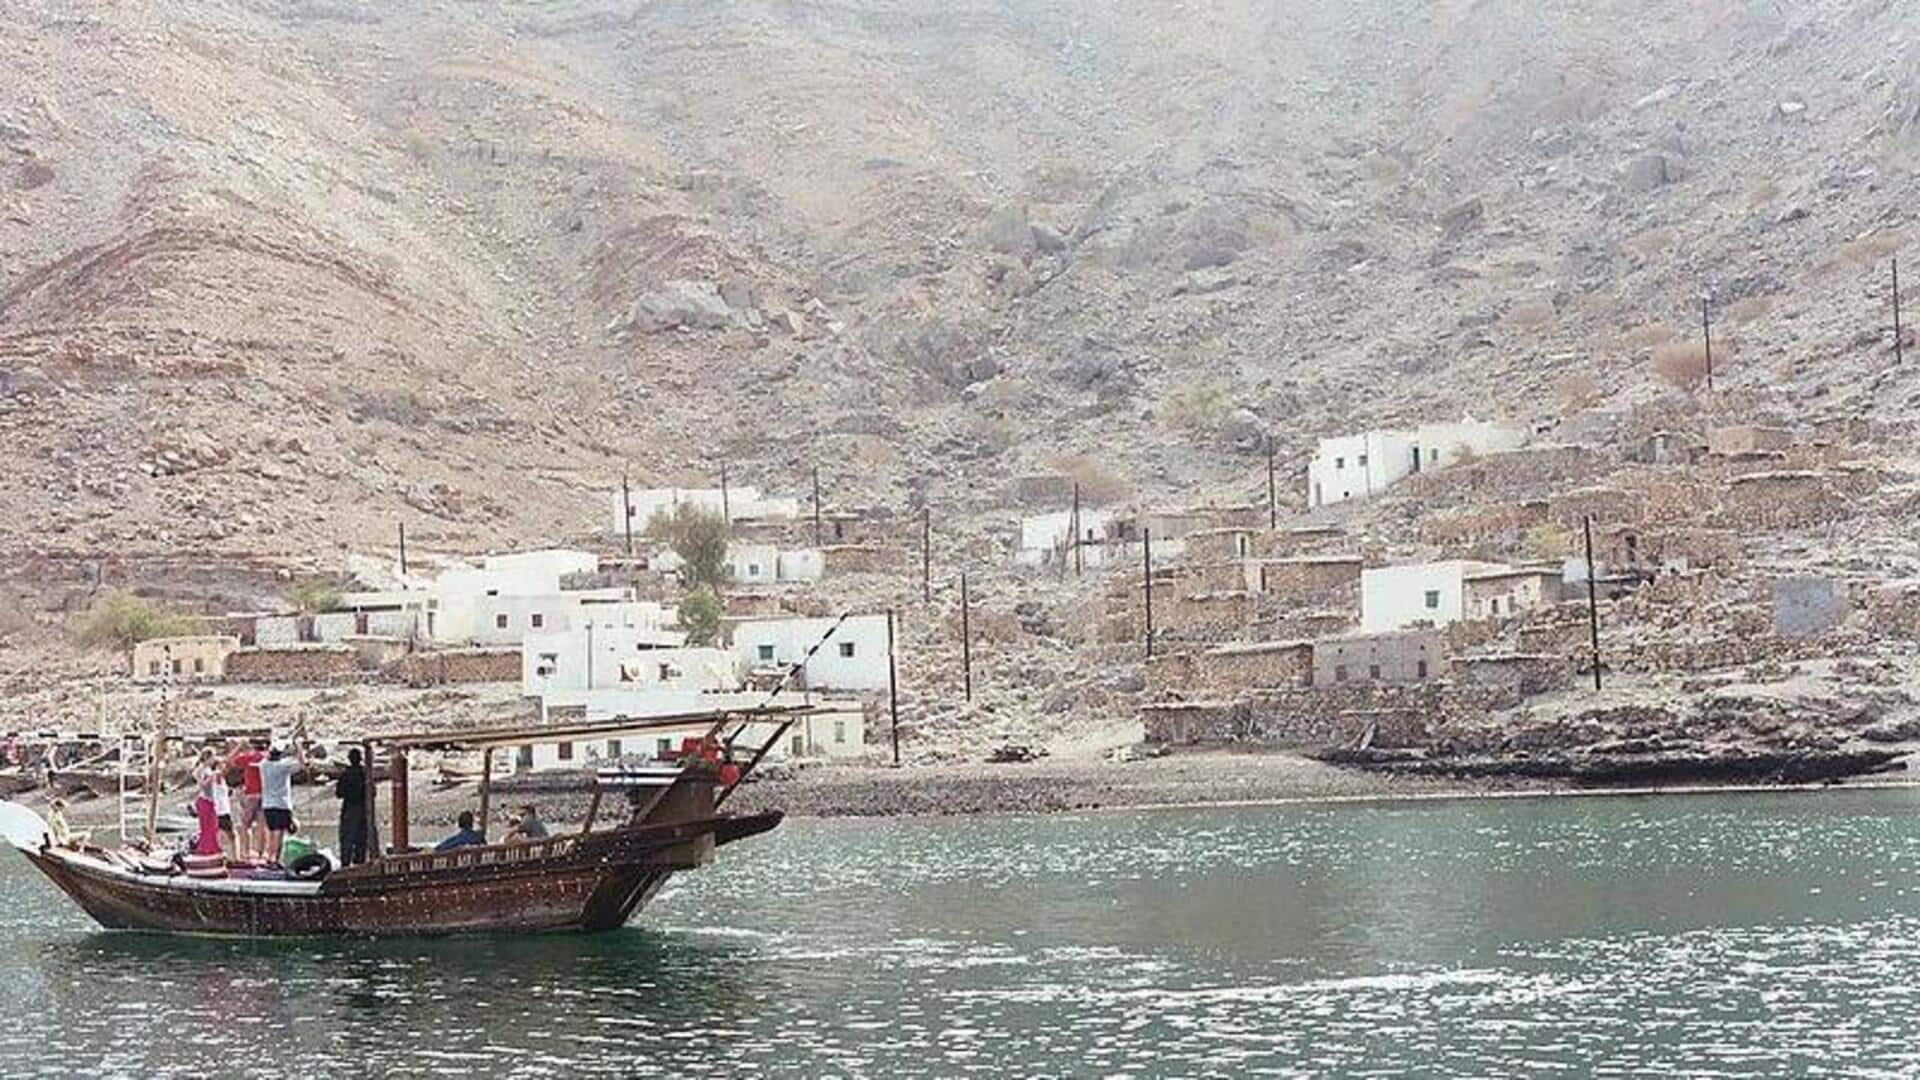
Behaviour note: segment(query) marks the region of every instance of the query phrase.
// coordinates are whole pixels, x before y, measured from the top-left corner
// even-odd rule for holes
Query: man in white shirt
[[[292,810],[292,777],[305,766],[303,752],[296,740],[296,757],[288,758],[278,744],[269,751],[267,759],[259,763],[262,785],[262,808],[269,835],[267,861],[269,865],[279,865],[283,841],[293,825]]]

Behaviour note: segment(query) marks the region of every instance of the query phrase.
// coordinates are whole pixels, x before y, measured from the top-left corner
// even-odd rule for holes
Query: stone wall
[[[361,676],[358,654],[351,646],[335,644],[308,644],[240,649],[227,657],[224,679],[230,683],[271,684],[322,684],[358,680]]]
[[[1477,717],[1518,704],[1518,696],[1502,688],[1462,688],[1445,683],[1413,686],[1369,686],[1283,690],[1258,693],[1239,700],[1156,703],[1143,707],[1141,714],[1148,744],[1193,746],[1246,745],[1296,749],[1323,749],[1351,744],[1373,727],[1373,746],[1388,748],[1428,745],[1433,729],[1456,718]]]
[[[1735,528],[1793,528],[1836,519],[1843,514],[1847,504],[1826,473],[1796,471],[1760,473],[1735,478],[1727,486],[1721,507],[1724,525]]]
[[[1504,653],[1453,657],[1451,675],[1455,686],[1504,692],[1520,698],[1569,688],[1573,681],[1574,665],[1567,656],[1544,653]]]
[[[825,573],[832,575],[855,573],[890,573],[900,571],[906,564],[904,550],[896,546],[858,544],[828,546],[821,549]]]
[[[417,652],[404,657],[386,669],[388,677],[412,686],[498,682],[518,682],[522,674],[522,659],[519,650],[464,649]]]
[[[1260,561],[1257,565],[1257,575],[1249,585],[1278,600],[1297,603],[1314,601],[1358,590],[1363,564],[1359,557],[1301,557]]]

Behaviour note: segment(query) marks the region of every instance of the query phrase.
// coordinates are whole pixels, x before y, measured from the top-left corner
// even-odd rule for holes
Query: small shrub
[[[1652,368],[1660,378],[1679,389],[1690,390],[1704,381],[1708,371],[1707,353],[1703,343],[1699,341],[1675,342],[1655,348],[1652,355]],[[1712,360],[1716,373],[1724,371],[1733,355],[1733,341],[1715,339]]]
[[[703,585],[693,589],[682,598],[678,610],[679,623],[686,634],[687,644],[697,646],[710,645],[718,639],[723,609],[722,603],[712,588]]]
[[[1584,372],[1576,372],[1561,378],[1555,386],[1562,416],[1570,416],[1588,408],[1598,399],[1600,392],[1599,385],[1591,375]]]
[[[1232,397],[1226,385],[1214,380],[1201,380],[1179,387],[1168,395],[1162,414],[1172,426],[1193,432],[1210,433],[1218,430],[1225,422],[1233,408]]]
[[[140,641],[190,634],[196,629],[197,620],[159,602],[124,592],[111,592],[100,597],[88,612],[79,619],[73,628],[74,637],[86,648],[128,650]]]
[[[1090,455],[1082,453],[1066,456],[1056,462],[1057,470],[1078,484],[1083,502],[1093,505],[1105,505],[1123,501],[1132,491],[1125,480]]]
[[[680,503],[670,514],[664,510],[656,512],[647,527],[647,535],[665,541],[682,561],[681,576],[683,585],[689,589],[706,588],[716,593],[732,578],[727,558],[729,536],[728,524],[720,514],[704,510],[691,503]]]
[[[334,581],[324,577],[311,577],[296,580],[288,590],[288,601],[301,613],[316,614],[333,610],[339,606],[341,594],[340,586]]]
[[[1523,539],[1523,548],[1529,557],[1536,560],[1546,561],[1562,559],[1572,552],[1574,545],[1574,538],[1571,530],[1555,522],[1541,522],[1528,529]]]

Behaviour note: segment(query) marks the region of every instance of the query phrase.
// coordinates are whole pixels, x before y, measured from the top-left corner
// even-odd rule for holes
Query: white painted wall
[[[1042,566],[1062,558],[1070,559],[1070,545],[1074,532],[1073,514],[1071,509],[1024,517],[1020,527],[1020,549],[1016,557],[1019,565]],[[1080,536],[1084,544],[1080,558],[1084,565],[1102,565],[1109,555],[1106,539],[1117,514],[1110,510],[1083,507],[1080,512]]]
[[[617,756],[658,757],[662,750],[676,752],[685,739],[704,737],[712,726],[705,722],[633,734],[617,740],[598,739],[577,741],[568,746],[564,757],[561,743],[534,744],[520,749],[515,760],[532,770],[594,768],[609,764]],[[866,753],[865,710],[856,702],[843,702],[829,711],[798,719],[769,749],[766,761],[805,759],[850,760]],[[589,721],[645,717],[711,709],[757,705],[761,698],[743,694],[737,702],[710,695],[678,695],[659,692],[622,698],[615,692],[601,691],[585,702]],[[779,726],[771,723],[750,723],[736,744],[736,757],[744,760],[773,737]],[[630,703],[638,705],[638,711],[623,707]]]
[[[1471,455],[1481,455],[1518,449],[1526,443],[1529,434],[1524,427],[1468,418],[1461,421],[1422,424],[1410,432],[1379,430],[1321,440],[1308,466],[1308,506],[1328,505],[1375,495],[1417,471],[1448,467]]]
[[[770,544],[731,543],[728,548],[727,557],[733,584],[743,586],[761,586],[775,583],[778,579],[778,549]]]
[[[522,645],[522,692],[530,696],[543,696],[550,707],[559,700],[554,695],[603,689],[707,692],[740,690],[744,674],[735,654],[725,649],[662,644],[662,631],[634,628],[582,629],[528,635]]]
[[[1360,434],[1321,439],[1308,467],[1308,505],[1315,507],[1369,497],[1386,489],[1413,471],[1413,446],[1404,434],[1390,431],[1370,431]]]
[[[1406,628],[1424,622],[1439,627],[1456,621],[1463,617],[1463,579],[1467,570],[1482,564],[1455,560],[1442,562],[1404,565],[1365,570],[1362,574],[1362,633],[1371,634]]]
[[[802,673],[809,689],[880,690],[888,686],[887,617],[884,613],[850,616],[807,664]],[[734,626],[733,650],[745,667],[784,667],[801,661],[805,654],[835,623],[834,618],[794,618],[771,620],[748,620]]]
[[[807,548],[780,551],[777,558],[777,572],[779,581],[789,583],[817,582],[824,577],[825,569],[824,553],[820,549]]]

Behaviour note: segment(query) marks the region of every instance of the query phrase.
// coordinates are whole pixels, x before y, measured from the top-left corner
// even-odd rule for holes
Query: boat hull
[[[623,926],[677,872],[703,864],[718,845],[773,828],[778,813],[554,837],[549,840],[397,856],[336,873],[320,883],[200,881],[181,876],[151,877],[57,850],[24,851],[29,859],[104,928],[261,937],[331,935],[369,936],[606,931]]]

